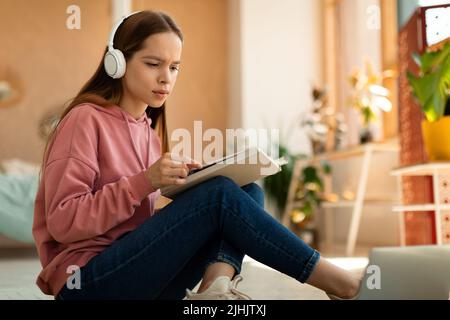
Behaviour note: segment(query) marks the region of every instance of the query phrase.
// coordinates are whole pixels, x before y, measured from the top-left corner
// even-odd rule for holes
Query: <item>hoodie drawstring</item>
[[[122,112],[123,117],[126,122],[129,135],[133,148],[134,151],[136,155],[143,170],[147,170],[147,165],[143,163],[141,156],[138,151],[134,140],[131,131],[130,125],[126,115]],[[147,162],[145,163],[149,164],[150,163],[151,143],[151,130],[148,118],[149,117],[145,116],[145,120],[147,125],[148,135],[148,143]]]

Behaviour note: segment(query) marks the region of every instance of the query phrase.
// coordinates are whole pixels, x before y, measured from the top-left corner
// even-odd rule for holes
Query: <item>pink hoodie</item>
[[[154,130],[150,127],[151,121],[145,113],[137,120],[118,106],[102,107],[87,103],[75,107],[65,117],[58,128],[56,137],[47,158],[35,202],[33,233],[43,269],[39,275],[36,283],[45,294],[56,295],[65,284],[67,279],[72,273],[67,268],[71,265],[82,267],[92,258],[114,242],[117,238],[134,229],[154,214],[154,204],[161,191],[154,189],[145,174],[145,170],[161,157],[161,142]]]

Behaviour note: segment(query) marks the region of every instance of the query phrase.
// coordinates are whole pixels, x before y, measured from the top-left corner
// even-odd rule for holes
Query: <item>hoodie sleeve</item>
[[[47,228],[54,239],[61,243],[70,243],[87,239],[103,234],[114,227],[130,218],[146,196],[155,191],[152,186],[144,171],[140,172],[133,176],[123,177],[115,182],[107,184],[97,191],[93,192],[95,180],[99,172],[96,161],[97,139],[95,126],[91,118],[81,120],[79,116],[80,111],[67,115],[68,119],[62,124],[52,147],[53,159],[49,159],[44,172],[45,186],[45,203]]]

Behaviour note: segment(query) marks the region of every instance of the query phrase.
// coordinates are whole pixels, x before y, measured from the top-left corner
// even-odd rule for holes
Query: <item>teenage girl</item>
[[[184,192],[168,205],[158,211],[153,208],[163,186],[184,184],[189,170],[201,168],[201,164],[189,159],[181,161],[168,152],[168,144],[165,111],[165,101],[172,92],[179,72],[183,41],[182,33],[172,19],[163,13],[142,10],[127,17],[114,26],[105,55],[97,69],[65,111],[47,143],[35,205],[33,232],[43,269],[36,282],[43,292],[62,299],[250,299],[235,289],[245,254],[303,283],[308,283],[338,298],[351,298],[358,293],[360,280],[326,260],[264,210],[264,196],[261,188],[254,183],[241,187],[225,177],[216,177]],[[201,281],[198,293],[190,291]]]

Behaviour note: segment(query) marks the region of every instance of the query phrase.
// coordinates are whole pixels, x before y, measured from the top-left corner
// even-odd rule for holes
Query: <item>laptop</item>
[[[371,251],[368,268],[365,273],[359,298],[361,300],[450,300],[450,245],[418,246],[397,247],[375,248]],[[379,270],[380,280],[377,284],[376,274]]]

